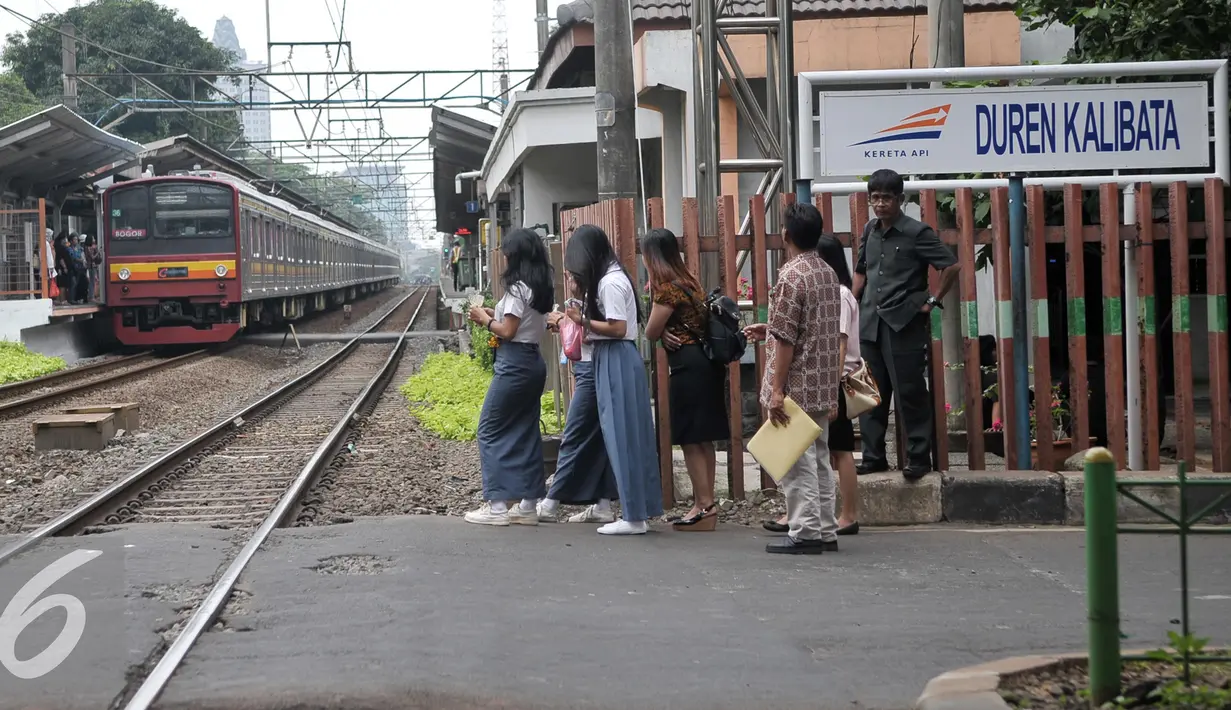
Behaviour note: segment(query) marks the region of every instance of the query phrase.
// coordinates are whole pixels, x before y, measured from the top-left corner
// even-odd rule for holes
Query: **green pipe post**
[[[1092,707],[1096,708],[1116,698],[1120,693],[1121,660],[1118,582],[1117,517],[1118,500],[1115,458],[1106,448],[1096,447],[1086,453],[1084,467],[1084,493],[1087,565],[1089,652],[1089,675]]]

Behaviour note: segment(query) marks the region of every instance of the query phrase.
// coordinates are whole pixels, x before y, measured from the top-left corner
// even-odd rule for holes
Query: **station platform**
[[[767,555],[763,546],[772,538],[758,529],[723,524],[715,533],[679,533],[660,523],[645,537],[604,538],[590,525],[490,528],[465,524],[458,517],[411,516],[368,519],[342,525],[278,530],[256,556],[219,624],[198,642],[158,703],[159,708],[228,709],[282,708],[543,709],[798,710],[824,708],[907,710],[930,678],[945,671],[1010,655],[1079,650],[1086,646],[1085,554],[1081,529],[965,529],[945,526],[872,529],[840,541],[841,551],[813,557]],[[230,548],[230,531],[179,525],[136,526],[81,538],[56,538],[11,572],[25,574],[83,544],[120,557],[123,569],[100,568],[93,578],[66,577],[55,591],[85,595],[87,611],[103,625],[88,628],[70,666],[36,681],[6,682],[0,707],[105,707],[194,596],[204,592]],[[1120,537],[1121,615],[1125,647],[1148,648],[1165,644],[1180,603],[1176,537],[1135,535]],[[1192,628],[1218,645],[1231,641],[1231,573],[1221,539],[1212,536],[1189,539]],[[49,613],[27,634],[55,636],[63,619]],[[117,639],[127,639],[127,653],[118,652]]]

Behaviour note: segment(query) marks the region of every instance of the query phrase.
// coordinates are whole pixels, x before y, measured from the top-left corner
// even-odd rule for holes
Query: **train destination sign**
[[[819,100],[820,122],[818,176],[865,176],[880,168],[890,168],[904,174],[927,175],[1053,171],[1208,167],[1210,126],[1206,84],[1202,82],[1076,86],[1048,86],[898,91],[838,91],[822,93]]]

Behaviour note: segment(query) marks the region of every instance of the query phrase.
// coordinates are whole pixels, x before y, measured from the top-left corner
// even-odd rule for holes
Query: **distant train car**
[[[249,324],[289,321],[397,283],[401,269],[398,252],[261,192],[238,178],[211,170],[121,182],[107,189],[103,196],[107,299],[118,340],[127,345],[145,346],[226,342]]]

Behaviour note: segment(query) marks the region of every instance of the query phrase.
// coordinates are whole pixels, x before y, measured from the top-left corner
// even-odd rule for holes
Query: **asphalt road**
[[[554,708],[710,710],[908,709],[931,677],[948,670],[1009,655],[1085,648],[1085,556],[1081,531],[921,529],[875,531],[842,540],[842,552],[802,558],[766,555],[760,531],[729,527],[712,534],[657,533],[641,538],[604,538],[585,525],[495,529],[466,525],[457,519],[417,517],[366,521],[335,527],[280,531],[255,560],[220,628],[205,635],[163,697],[160,708]],[[70,660],[91,671],[55,676],[55,693],[0,673],[0,708],[107,706],[125,682],[116,669],[141,660],[156,637],[152,627],[174,619],[174,607],[150,589],[191,589],[207,581],[225,548],[225,533],[180,527],[174,535],[144,527],[81,539],[125,548],[125,651],[86,638]],[[1127,646],[1160,646],[1179,615],[1178,544],[1174,538],[1121,537],[1122,609]],[[1206,538],[1191,543],[1192,619],[1198,633],[1231,644],[1231,556],[1225,539]]]

